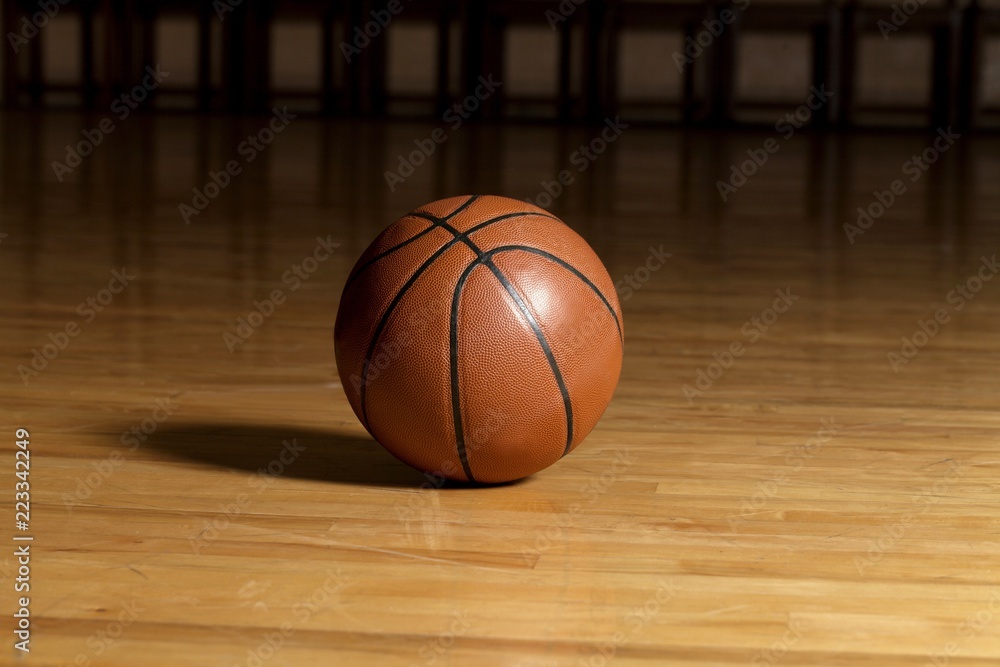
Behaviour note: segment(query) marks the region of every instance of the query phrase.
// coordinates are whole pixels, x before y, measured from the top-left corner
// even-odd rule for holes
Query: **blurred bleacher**
[[[462,3],[446,0],[338,1],[214,0],[195,3],[178,0],[2,0],[2,102],[7,108],[58,107],[108,108],[114,99],[141,82],[146,66],[158,64],[171,75],[143,101],[143,108],[257,113],[281,103],[299,112],[357,116],[439,117],[449,105],[473,92],[479,75],[492,75],[504,85],[474,112],[481,117],[594,121],[617,114],[629,120],[714,126],[771,123],[805,102],[812,86],[836,93],[809,117],[809,123],[842,127],[874,126],[1000,128],[1000,0],[739,0],[734,2],[631,0],[515,0]]]

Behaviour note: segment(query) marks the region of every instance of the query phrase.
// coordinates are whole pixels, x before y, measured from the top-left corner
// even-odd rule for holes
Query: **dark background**
[[[586,0],[457,3],[398,0],[393,14],[384,2],[264,2],[253,0],[217,0],[213,2],[68,0],[38,3],[3,0],[2,99],[6,107],[62,106],[107,110],[115,98],[141,82],[145,67],[158,64],[171,74],[140,108],[265,113],[278,103],[296,111],[345,116],[394,116],[435,118],[474,89],[479,75],[494,75],[504,86],[474,113],[482,117],[598,122],[617,113],[628,120],[714,126],[753,123],[769,126],[807,100],[812,85],[836,94],[808,119],[813,126],[1000,128],[1000,2],[828,2],[744,0],[735,3]],[[386,27],[371,23],[368,37],[355,32],[381,16]]]

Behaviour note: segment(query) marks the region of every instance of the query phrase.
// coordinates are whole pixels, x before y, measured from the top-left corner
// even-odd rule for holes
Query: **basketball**
[[[624,343],[622,314],[613,283],[603,264],[585,240],[558,218],[530,203],[498,196],[460,196],[430,203],[402,217],[385,229],[362,254],[346,280],[335,324],[335,354],[340,378],[353,410],[370,435],[400,460],[434,477],[478,483],[499,483],[523,478],[548,467],[573,450],[596,425],[610,401],[620,375]]]

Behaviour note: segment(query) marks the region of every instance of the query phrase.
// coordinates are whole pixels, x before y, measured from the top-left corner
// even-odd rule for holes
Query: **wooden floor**
[[[121,122],[60,183],[52,165],[101,118],[52,113],[0,115],[0,234],[3,492],[7,547],[1,551],[2,664],[160,666],[402,665],[594,666],[727,665],[983,665],[1000,663],[1000,282],[991,263],[1000,251],[1000,138],[961,136],[914,180],[904,163],[933,145],[934,135],[714,133],[629,128],[592,163],[571,157],[599,128],[461,127],[393,191],[384,178],[435,126],[295,120],[249,162],[238,146],[268,121],[135,116]],[[622,288],[627,351],[620,386],[602,422],[574,454],[522,483],[491,488],[435,487],[373,443],[350,410],[333,366],[332,329],[341,289],[355,258],[385,224],[420,204],[452,194],[491,193],[533,198],[564,169],[574,178],[550,207],[589,240]],[[30,432],[30,519],[27,531],[15,528],[15,453],[18,427]],[[716,183],[773,136],[781,148],[724,202]],[[232,159],[241,170],[187,225],[179,209]],[[906,190],[866,229],[843,229],[898,178]],[[30,595],[30,656],[14,648],[15,611]],[[255,329],[236,326],[277,289],[283,300]],[[19,547],[30,544],[30,593],[16,592]],[[673,254],[657,272],[644,268],[652,248]]]

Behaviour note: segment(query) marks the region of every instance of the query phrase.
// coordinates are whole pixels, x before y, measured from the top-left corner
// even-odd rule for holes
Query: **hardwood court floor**
[[[0,603],[7,630],[0,663],[42,666],[331,665],[559,665],[985,665],[1000,662],[1000,283],[991,262],[1000,249],[1000,139],[962,136],[913,180],[904,163],[933,144],[933,134],[888,134],[777,137],[780,149],[724,203],[715,184],[773,133],[691,133],[630,127],[595,162],[573,160],[574,150],[600,130],[524,126],[462,127],[393,192],[383,177],[434,125],[294,121],[249,163],[238,146],[267,121],[131,116],[59,182],[51,164],[101,118],[54,113],[0,115],[0,278],[3,282],[2,362],[4,533]],[[336,379],[331,334],[340,291],[357,254],[393,218],[432,199],[472,192],[534,198],[563,169],[574,178],[550,207],[591,242],[617,281],[629,275],[636,286],[622,292],[627,353],[619,389],[602,422],[577,451],[541,474],[502,488],[420,488],[423,478],[385,453],[359,426]],[[17,605],[15,535],[30,535],[30,656],[20,662],[11,631]],[[14,529],[16,428],[30,431],[30,523],[27,532]],[[187,225],[178,209],[232,159],[241,170]],[[898,178],[906,190],[852,242],[843,228]],[[244,339],[235,324],[277,289],[284,301]],[[657,272],[641,268],[659,248],[673,255]]]

